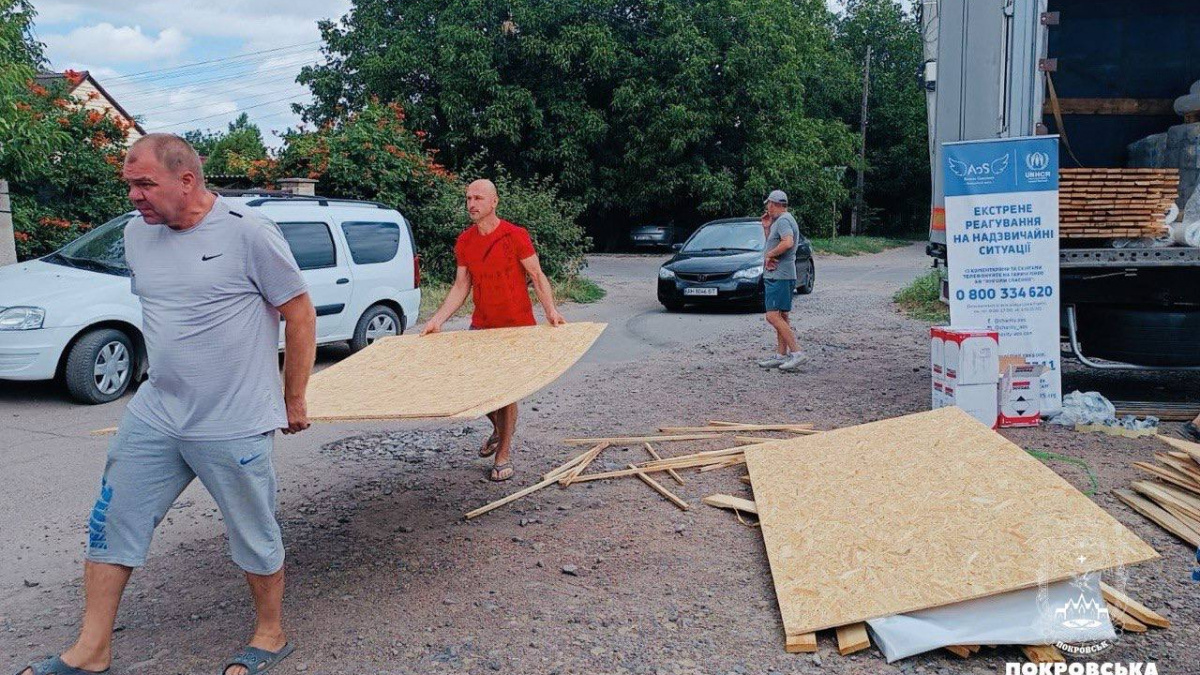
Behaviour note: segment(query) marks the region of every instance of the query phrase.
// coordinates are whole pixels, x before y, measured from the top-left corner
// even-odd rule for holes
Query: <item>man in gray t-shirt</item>
[[[762,217],[766,238],[763,275],[764,285],[765,318],[775,331],[777,340],[777,353],[757,362],[759,366],[766,368],[777,368],[788,373],[797,370],[806,357],[800,348],[790,324],[793,294],[796,284],[796,251],[801,237],[797,221],[788,211],[788,196],[781,190],[773,190],[764,202],[766,211]]]
[[[187,485],[198,477],[219,506],[227,531],[233,561],[246,572],[258,619],[249,644],[224,663],[222,675],[246,675],[278,662],[293,651],[282,630],[283,544],[275,514],[276,480],[272,459],[274,430],[295,433],[308,427],[304,395],[315,354],[315,312],[298,267],[278,227],[254,211],[230,203],[206,190],[199,158],[185,140],[166,134],[149,134],[129,148],[122,175],[139,214],[125,228],[125,247],[133,292],[140,298],[149,378],[131,400],[110,447],[98,497],[90,515],[84,579],[86,608],[80,637],[66,652],[19,673],[50,672],[66,674],[107,671],[111,660],[112,629],[120,599],[133,568],[143,565],[154,529]],[[284,378],[278,371],[278,343],[281,318],[286,320]]]

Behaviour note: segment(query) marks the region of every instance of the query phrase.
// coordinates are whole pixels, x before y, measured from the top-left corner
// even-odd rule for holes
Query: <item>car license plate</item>
[[[684,295],[695,296],[718,296],[718,288],[702,287],[684,288]]]

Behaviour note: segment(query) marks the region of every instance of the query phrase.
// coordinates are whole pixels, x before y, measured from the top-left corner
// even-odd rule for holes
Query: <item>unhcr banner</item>
[[[990,328],[999,332],[1001,356],[1024,358],[1028,363],[1045,367],[1037,397],[1042,415],[1061,409],[1059,281],[1058,136],[1041,136],[943,144],[944,176],[951,324],[961,328]]]

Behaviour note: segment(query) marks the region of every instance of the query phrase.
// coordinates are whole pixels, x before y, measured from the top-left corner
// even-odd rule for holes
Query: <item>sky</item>
[[[261,128],[267,146],[280,147],[279,133],[300,123],[290,105],[310,101],[307,89],[294,81],[302,66],[320,61],[318,21],[327,18],[338,19],[348,11],[351,0],[34,0],[36,35],[45,45],[52,69],[89,70],[97,80],[127,111],[138,117],[147,131],[182,132],[193,129],[222,129],[243,111]],[[842,0],[826,0],[831,9],[839,8]]]
[[[268,146],[281,145],[278,133],[299,123],[299,118],[291,112],[290,104],[310,101],[306,88],[294,82],[301,67],[320,61],[319,19],[343,17],[351,3],[347,0],[34,0],[36,36],[46,45],[46,55],[53,70],[89,70],[99,83],[130,113],[140,118],[146,131],[183,132],[192,129],[221,129],[244,110],[262,130]]]

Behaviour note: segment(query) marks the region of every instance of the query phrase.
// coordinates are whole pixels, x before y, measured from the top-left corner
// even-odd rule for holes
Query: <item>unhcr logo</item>
[[[1026,170],[1024,173],[1025,180],[1032,183],[1048,182],[1053,175],[1049,169],[1051,162],[1050,154],[1042,151],[1034,151],[1026,154],[1025,159]]]

